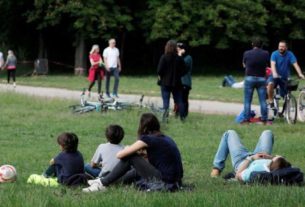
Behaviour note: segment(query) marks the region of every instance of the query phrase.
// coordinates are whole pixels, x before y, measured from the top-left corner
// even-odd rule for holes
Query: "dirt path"
[[[39,87],[27,86],[17,85],[16,89],[12,85],[0,84],[0,91],[13,91],[17,93],[26,94],[26,95],[44,97],[49,98],[72,99],[78,101],[80,98],[80,91],[76,91],[64,89],[55,88]],[[243,108],[243,104],[237,103],[228,103],[217,101],[195,100],[190,100],[189,107],[190,112],[196,112],[208,114],[219,114],[236,115],[240,113]],[[124,100],[136,103],[139,102],[140,95],[120,94],[120,100]],[[147,96],[143,99],[145,104],[154,103],[155,105],[162,106],[162,99],[159,97],[151,97]],[[259,106],[254,106],[251,108],[258,112],[259,112]],[[97,97],[97,93],[93,93],[91,97],[95,98]]]

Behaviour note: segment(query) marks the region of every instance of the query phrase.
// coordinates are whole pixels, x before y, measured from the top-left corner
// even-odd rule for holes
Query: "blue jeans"
[[[259,139],[255,149],[252,153],[246,148],[244,146],[241,142],[239,135],[233,130],[229,130],[224,133],[222,137],[216,154],[213,162],[213,166],[221,171],[225,168],[225,162],[228,155],[229,154],[230,154],[232,163],[232,165],[235,171],[237,171],[240,164],[244,161],[247,156],[255,154],[260,152],[264,152],[268,154],[272,154],[273,140],[273,134],[271,130],[267,130],[263,131]]]
[[[256,89],[258,94],[260,104],[261,118],[262,121],[267,121],[268,113],[267,109],[266,96],[267,91],[266,86],[266,79],[263,77],[247,76],[245,77],[244,88],[244,107],[245,117],[245,121],[249,121],[251,117],[251,106],[253,95],[254,89]]]
[[[110,80],[111,75],[113,75],[115,79],[113,90],[113,94],[116,94],[116,96],[118,92],[119,80],[119,76],[120,70],[119,72],[118,68],[109,68],[110,71],[107,71],[106,69],[106,84],[105,82],[106,88],[106,93],[109,94]]]
[[[161,86],[161,92],[163,103],[163,109],[168,112],[168,111],[170,104],[170,94],[172,93],[174,101],[174,103],[178,104],[179,114],[181,119],[184,119],[185,117],[185,107],[183,103],[182,96],[182,87],[181,89],[179,88],[165,86]]]
[[[100,171],[101,173],[101,168],[93,168],[90,164],[86,164],[84,167],[86,173],[87,173],[93,176],[94,177],[99,177]]]

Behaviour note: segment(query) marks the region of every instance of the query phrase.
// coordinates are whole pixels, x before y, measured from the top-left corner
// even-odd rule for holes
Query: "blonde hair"
[[[99,46],[96,44],[95,43],[92,47],[91,52],[90,50],[90,54],[93,54],[98,48],[99,50]]]
[[[14,56],[14,52],[12,50],[8,50],[8,55],[11,56],[11,55]]]

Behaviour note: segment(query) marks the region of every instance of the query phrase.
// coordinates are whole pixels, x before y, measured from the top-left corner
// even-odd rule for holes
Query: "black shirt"
[[[243,63],[245,64],[246,70],[246,76],[252,76],[261,77],[265,77],[266,73],[266,68],[268,64],[269,60],[269,55],[268,51],[264,50],[260,48],[254,48],[251,50],[245,51],[243,57]]]
[[[182,165],[181,156],[176,144],[170,137],[163,135],[158,136],[148,135],[144,135],[139,139],[144,142],[148,145],[147,150],[147,154],[150,164],[154,166],[161,174],[163,181],[168,183],[181,182],[183,175],[183,169]]]

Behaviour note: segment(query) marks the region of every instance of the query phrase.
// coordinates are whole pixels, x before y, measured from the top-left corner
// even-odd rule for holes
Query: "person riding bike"
[[[273,100],[274,92],[274,88],[276,88],[278,84],[280,88],[280,94],[283,98],[287,93],[287,83],[290,76],[290,71],[291,65],[294,67],[300,78],[305,79],[305,78],[300,67],[297,62],[297,60],[295,56],[292,52],[288,50],[287,42],[283,40],[281,41],[280,41],[278,46],[278,50],[274,51],[271,56],[271,65],[272,75],[269,76],[267,81],[268,85],[267,84],[268,101],[271,108],[274,108]]]

